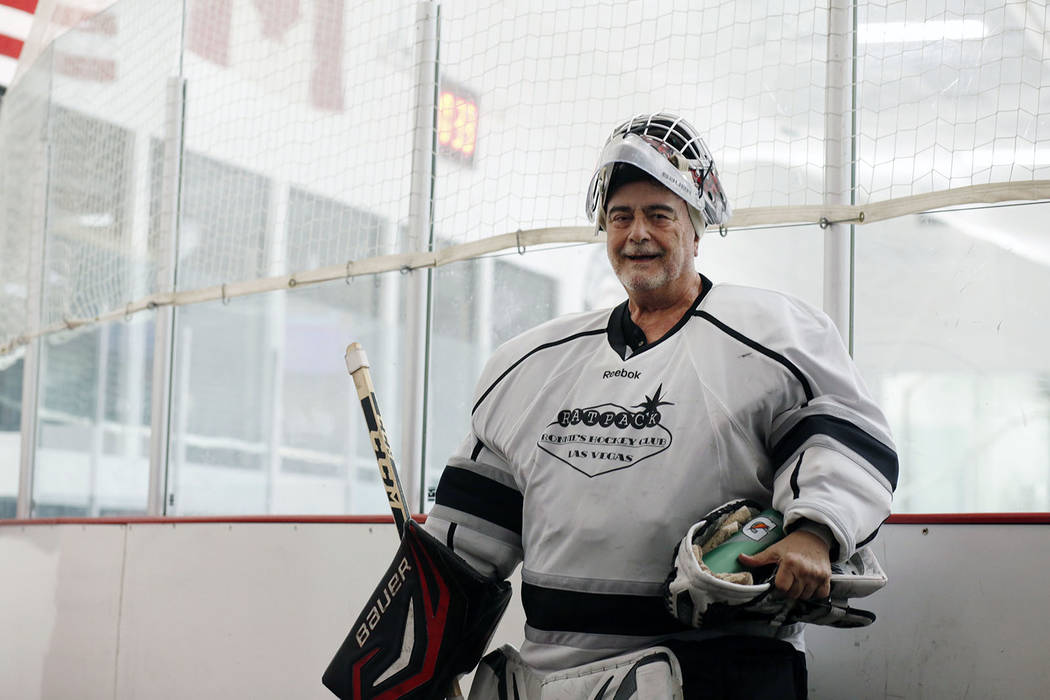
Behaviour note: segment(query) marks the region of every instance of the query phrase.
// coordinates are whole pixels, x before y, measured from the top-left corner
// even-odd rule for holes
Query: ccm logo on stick
[[[389,607],[391,601],[400,589],[406,578],[406,572],[412,568],[406,558],[402,558],[398,565],[398,569],[387,583],[381,593],[372,604],[364,621],[355,633],[355,637],[359,647],[363,647],[368,638],[379,622],[382,616]]]
[[[604,372],[602,376],[603,379],[616,378],[639,379],[641,375],[641,371],[632,371],[621,369],[616,370],[609,370]]]
[[[369,399],[362,400],[362,407],[369,430],[370,438],[380,471],[389,502],[392,508],[400,511],[408,517],[407,510],[402,502],[401,495],[396,482],[396,470],[392,462],[390,450],[381,416],[374,409],[376,401],[374,393],[371,393]]]

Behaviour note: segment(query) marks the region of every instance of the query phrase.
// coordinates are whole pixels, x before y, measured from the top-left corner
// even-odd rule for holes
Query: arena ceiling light
[[[969,40],[984,39],[987,33],[984,23],[979,20],[928,20],[924,21],[875,22],[860,24],[858,28],[858,43],[863,44],[891,44]]]

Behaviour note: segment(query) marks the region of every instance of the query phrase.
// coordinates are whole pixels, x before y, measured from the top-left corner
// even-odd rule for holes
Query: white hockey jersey
[[[704,514],[732,498],[749,498],[782,511],[788,531],[803,518],[828,526],[836,541],[837,557],[843,560],[872,538],[888,514],[899,466],[885,418],[869,396],[832,322],[820,311],[782,293],[711,282],[705,278],[695,306],[662,338],[648,345],[623,304],[614,309],[569,315],[534,328],[501,346],[487,364],[476,390],[470,433],[443,473],[426,527],[482,572],[506,577],[522,561],[522,599],[527,621],[521,652],[524,661],[543,670],[560,669],[652,644],[661,638],[707,636],[720,633],[772,634],[766,626],[742,625],[713,632],[685,629],[665,611],[660,593],[677,540]],[[801,630],[795,625],[777,633],[801,648]]]

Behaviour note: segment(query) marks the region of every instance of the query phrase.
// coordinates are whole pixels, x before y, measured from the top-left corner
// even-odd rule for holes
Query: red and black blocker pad
[[[425,532],[415,521],[408,520],[402,541],[393,561],[322,677],[323,684],[342,700],[442,700],[455,677],[473,669],[482,656],[511,598],[511,585],[505,581],[495,581],[482,576],[435,538]]]

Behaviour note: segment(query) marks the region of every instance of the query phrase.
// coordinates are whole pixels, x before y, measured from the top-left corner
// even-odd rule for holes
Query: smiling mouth
[[[654,260],[660,257],[660,255],[656,253],[646,253],[642,254],[623,254],[623,257],[629,260],[634,261],[640,261],[642,262],[647,261]]]

